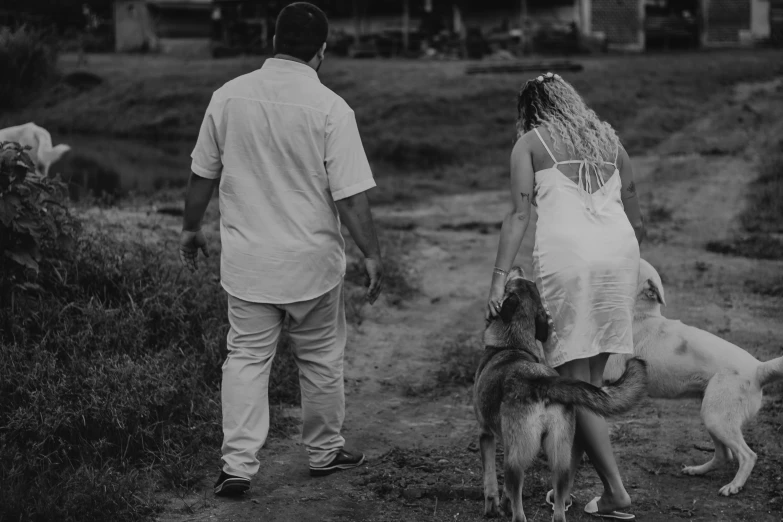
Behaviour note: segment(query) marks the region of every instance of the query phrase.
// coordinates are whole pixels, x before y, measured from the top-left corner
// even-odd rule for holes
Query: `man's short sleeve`
[[[333,200],[337,201],[365,191],[376,186],[360,137],[353,110],[348,109],[327,126],[327,131],[325,149],[325,163],[329,185]]]
[[[215,112],[216,106],[214,96],[207,109],[201,126],[196,145],[191,155],[192,161],[191,170],[199,176],[210,179],[216,179],[220,176],[222,169],[222,163],[220,150],[218,141],[217,128],[215,118]]]

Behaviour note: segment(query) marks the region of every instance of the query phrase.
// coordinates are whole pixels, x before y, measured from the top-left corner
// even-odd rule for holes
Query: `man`
[[[269,429],[268,385],[270,369],[285,315],[290,317],[289,329],[300,374],[303,419],[302,440],[308,451],[311,475],[320,476],[362,465],[364,454],[346,452],[341,431],[344,418],[343,359],[346,336],[343,290],[345,267],[344,240],[340,231],[341,219],[363,253],[368,284],[367,300],[372,304],[382,290],[383,269],[366,191],[375,186],[353,113],[345,101],[320,83],[317,72],[324,59],[328,26],[324,12],[309,3],[297,2],[284,8],[276,21],[275,54],[258,70],[230,81],[212,95],[194,151],[180,242],[180,260],[194,271],[199,248],[207,255],[201,221],[218,179],[221,220],[221,283],[227,293],[230,328],[227,338],[228,356],[223,366],[222,391],[223,426],[222,471],[215,485],[215,494],[229,496],[243,493],[260,467],[255,453],[263,446]]]

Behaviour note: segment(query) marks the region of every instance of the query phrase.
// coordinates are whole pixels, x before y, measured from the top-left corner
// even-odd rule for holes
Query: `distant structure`
[[[212,28],[211,14],[213,0],[115,0],[114,5],[115,52],[156,52],[192,56],[206,56],[210,55]]]
[[[472,41],[484,37],[497,50],[560,52],[557,46],[566,41],[565,49],[591,42],[601,42],[601,48],[631,51],[675,47],[705,48],[755,45],[759,41],[783,41],[783,0],[310,0],[325,10],[330,18],[332,52],[344,50],[347,55],[384,56],[423,52],[432,46],[452,50]],[[275,17],[290,0],[114,0],[114,13],[116,52],[151,51],[169,53],[203,54],[219,48],[227,54],[242,52],[270,53]]]
[[[783,0],[460,0],[354,0],[350,2],[333,1],[335,8],[330,13],[331,26],[350,35],[404,30],[407,21],[413,28],[431,24],[433,16],[453,31],[475,28],[486,34],[501,31],[532,36],[539,32],[571,26],[582,38],[605,40],[610,50],[641,51],[653,46],[700,47],[704,48],[744,46],[774,38],[783,28]]]

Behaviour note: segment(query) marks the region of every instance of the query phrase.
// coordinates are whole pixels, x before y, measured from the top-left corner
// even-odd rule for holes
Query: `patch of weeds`
[[[136,520],[148,518],[161,508],[151,494],[157,488],[190,489],[204,477],[199,465],[220,446],[220,396],[221,364],[226,357],[225,338],[227,326],[225,295],[209,276],[217,270],[217,259],[204,260],[211,268],[187,277],[155,246],[121,243],[106,234],[82,235],[73,256],[42,265],[39,281],[41,291],[17,295],[14,308],[0,307],[0,321],[9,327],[0,329],[0,479],[0,520]],[[291,354],[289,337],[283,334],[270,379],[270,404],[299,404],[298,371]],[[285,432],[292,421],[273,417],[272,435]]]
[[[744,284],[745,288],[749,291],[756,294],[771,297],[783,297],[783,277],[777,277],[768,281],[750,280],[746,280]]]
[[[671,221],[673,213],[671,209],[662,205],[654,205],[647,211],[647,216],[650,223],[661,223]]]
[[[718,253],[772,260],[783,259],[783,241],[775,236],[783,233],[783,151],[783,139],[777,138],[766,150],[776,151],[765,156],[759,167],[759,176],[750,186],[746,208],[740,217],[743,227],[750,235],[726,241],[713,241],[707,244],[707,250]]]
[[[439,230],[462,231],[476,231],[484,235],[493,233],[501,228],[502,224],[501,222],[495,223],[489,223],[483,222],[471,221],[469,222],[454,224],[444,224],[438,227]]]
[[[457,338],[443,346],[441,363],[436,373],[436,381],[439,388],[447,386],[473,386],[475,373],[483,353],[481,349],[480,337],[474,334],[460,334]]]
[[[760,165],[758,178],[751,184],[746,209],[741,217],[742,225],[748,232],[757,233],[783,233],[783,151],[783,139],[779,139],[773,146],[764,148],[775,152],[765,156]]]
[[[777,239],[769,235],[761,234],[728,240],[717,240],[708,242],[706,246],[707,251],[720,254],[746,257],[750,258],[775,260],[779,259],[783,259],[783,241]]]
[[[425,139],[417,140],[411,140],[407,138],[396,137],[377,140],[374,147],[369,150],[369,155],[373,160],[387,163],[398,169],[404,169],[429,170],[453,164],[456,160],[454,149],[450,147],[445,147],[440,143],[429,142]]]

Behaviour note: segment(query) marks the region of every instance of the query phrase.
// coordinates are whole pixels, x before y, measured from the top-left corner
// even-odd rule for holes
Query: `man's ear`
[[[505,299],[503,303],[499,314],[504,323],[507,323],[511,321],[520,303],[519,297],[515,294],[511,294]]]
[[[319,58],[319,59],[323,60],[325,56],[325,52],[327,45],[327,44],[325,41],[317,53]]]
[[[535,338],[542,343],[546,342],[549,337],[550,332],[549,317],[543,306],[539,304],[535,317]]]

